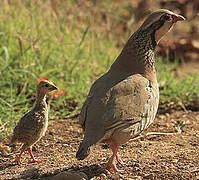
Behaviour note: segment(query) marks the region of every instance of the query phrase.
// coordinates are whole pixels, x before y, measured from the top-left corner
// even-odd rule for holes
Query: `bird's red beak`
[[[175,23],[179,21],[184,21],[186,19],[182,16],[180,15],[176,15],[174,16],[173,17],[173,22]]]

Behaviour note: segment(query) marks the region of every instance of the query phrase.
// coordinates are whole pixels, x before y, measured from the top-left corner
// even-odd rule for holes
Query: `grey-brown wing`
[[[133,125],[134,123],[141,122],[142,117],[143,117],[146,110],[146,105],[150,98],[151,91],[146,89],[149,85],[149,81],[141,75],[134,75],[123,80],[118,82],[113,85],[107,81],[98,80],[92,87],[90,91],[89,95],[83,107],[82,113],[80,118],[84,125],[85,133],[85,137],[90,145],[94,144],[104,137],[107,131],[111,131],[122,126],[128,125]]]
[[[100,101],[100,97],[103,97],[103,95],[106,90],[106,84],[102,82],[103,75],[100,79],[96,80],[94,84],[91,87],[88,95],[87,98],[84,103],[81,110],[79,118],[79,122],[83,128],[84,129],[85,129],[85,125],[87,120],[88,120],[88,115],[90,118],[90,114],[94,114],[93,113],[91,113],[96,111],[96,108],[94,108],[99,106],[98,101]],[[94,119],[93,121],[95,121]]]
[[[84,138],[87,143],[85,143],[89,146],[96,143],[96,142],[104,136],[105,132],[102,124],[102,120],[101,118],[104,111],[104,100],[107,98],[103,96],[107,95],[106,94],[107,90],[106,74],[97,80],[95,82],[92,86],[90,90],[87,98],[82,107],[81,112],[79,118],[79,122],[82,126],[84,131]]]
[[[158,101],[159,100],[158,91],[156,93],[156,88],[154,88],[149,80],[140,75],[133,75],[124,80],[113,87],[110,91],[109,100],[106,105],[105,111],[102,118],[104,127],[106,132],[113,131],[120,128],[127,128],[131,127],[136,135],[148,127],[152,122],[154,118],[157,111]]]

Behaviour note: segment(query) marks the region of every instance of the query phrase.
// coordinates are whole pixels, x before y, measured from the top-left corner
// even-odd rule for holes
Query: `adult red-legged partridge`
[[[101,77],[95,81],[91,88],[87,98],[82,108],[80,116],[80,124],[82,125],[84,132],[84,139],[80,145],[76,155],[77,159],[82,160],[88,156],[90,149],[90,147],[98,142],[108,143],[113,152],[113,154],[107,164],[107,169],[117,171],[118,170],[115,164],[115,158],[119,164],[122,162],[117,153],[119,146],[127,142],[130,138],[134,138],[140,134],[143,130],[147,129],[154,119],[158,108],[159,98],[159,93],[155,67],[154,52],[156,45],[160,40],[171,28],[177,21],[186,20],[183,16],[178,15],[168,10],[162,9],[151,13],[141,26],[129,39],[118,57],[107,72]]]
[[[46,80],[43,80],[38,84],[37,91],[36,103],[33,109],[27,113],[20,119],[13,132],[13,136],[11,140],[11,144],[18,142],[22,143],[23,145],[21,149],[20,155],[16,158],[16,163],[21,164],[20,160],[23,152],[27,149],[34,163],[35,162],[42,162],[37,160],[36,160],[33,154],[31,149],[32,145],[36,143],[45,133],[47,129],[48,123],[48,107],[46,101],[46,94],[51,91],[56,90],[57,90],[57,88],[53,83]]]

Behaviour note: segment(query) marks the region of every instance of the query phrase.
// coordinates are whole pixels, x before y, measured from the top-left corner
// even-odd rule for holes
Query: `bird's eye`
[[[49,84],[45,84],[45,87],[49,87]]]
[[[167,14],[165,14],[162,19],[166,21],[170,21],[172,19],[171,15]]]

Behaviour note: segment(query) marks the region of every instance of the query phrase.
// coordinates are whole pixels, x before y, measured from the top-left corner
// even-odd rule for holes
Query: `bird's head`
[[[45,94],[51,91],[59,89],[53,84],[53,83],[47,80],[43,80],[39,82],[41,83],[38,84],[37,90],[40,92]]]
[[[148,16],[148,17],[144,22],[140,28],[140,29],[145,31],[145,30],[151,33],[152,40],[158,43],[163,36],[169,31],[176,22],[185,20],[186,19],[182,16],[174,13],[168,10],[164,9],[160,9],[160,10],[154,12]]]

